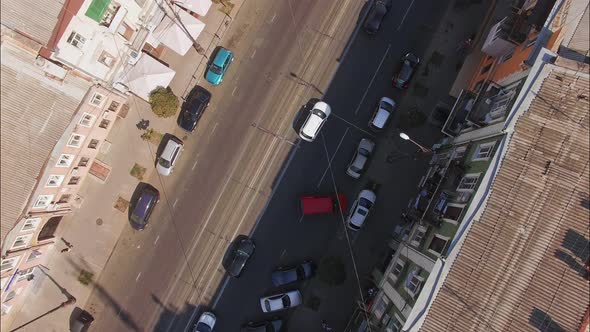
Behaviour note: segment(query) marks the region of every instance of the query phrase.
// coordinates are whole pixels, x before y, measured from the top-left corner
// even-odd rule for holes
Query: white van
[[[313,142],[320,130],[323,125],[331,113],[331,109],[329,105],[325,102],[319,101],[314,106],[300,130],[299,135],[302,139],[309,142]]]

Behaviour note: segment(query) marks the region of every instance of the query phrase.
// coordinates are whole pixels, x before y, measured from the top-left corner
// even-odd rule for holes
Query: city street
[[[281,1],[260,0],[246,2],[223,42],[235,52],[236,59],[220,88],[202,84],[213,93],[213,100],[195,132],[187,136],[179,129],[173,134],[185,140],[185,150],[171,177],[151,179],[162,194],[162,199],[151,218],[150,226],[143,233],[128,229],[124,231],[86,306],[95,313],[94,331],[186,331],[203,310],[212,309],[218,317],[217,331],[236,331],[244,322],[277,316],[261,312],[259,298],[277,291],[271,287],[270,273],[275,266],[311,259],[317,262],[328,253],[349,253],[349,244],[353,248],[356,270],[348,254],[346,290],[337,298],[329,298],[313,280],[297,286],[302,292],[305,304],[290,312],[281,312],[278,316],[289,317],[289,331],[320,331],[320,322],[326,312],[336,331],[343,330],[360,292],[357,281],[363,282],[376,264],[399,215],[406,205],[427,165],[427,158],[413,159],[417,148],[399,138],[396,124],[400,108],[387,130],[377,135],[369,132],[367,124],[381,96],[392,97],[399,105],[412,98],[411,92],[391,88],[391,77],[404,54],[410,51],[422,57],[448,4],[432,0],[405,0],[394,4],[378,34],[369,38],[361,28],[327,90],[333,68],[332,60],[339,57],[357,20],[361,4],[351,1]],[[370,181],[378,183],[377,202],[363,230],[345,233],[342,217],[337,215],[303,218],[297,208],[300,194],[343,192],[350,204]],[[332,106],[332,115],[313,144],[300,141],[294,129],[306,113],[301,108],[313,98],[321,98]],[[239,234],[251,234],[257,250],[239,279],[228,279],[220,263],[227,246]],[[355,181],[344,173],[359,140],[364,137],[377,141],[376,153],[366,175]],[[409,133],[426,145],[431,145],[440,134],[436,127],[424,126]],[[319,310],[308,305],[311,294],[321,299]],[[371,257],[360,256],[357,247],[373,253]]]

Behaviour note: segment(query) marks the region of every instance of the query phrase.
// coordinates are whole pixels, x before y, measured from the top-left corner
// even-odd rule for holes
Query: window
[[[69,181],[68,184],[69,185],[77,185],[79,183],[80,179],[80,177],[78,176],[72,176]]]
[[[494,145],[495,147],[496,142],[492,142],[484,143],[478,145],[472,157],[471,161],[476,161],[489,160],[490,157],[493,151]]]
[[[442,236],[438,234],[435,234],[429,246],[428,251],[433,254],[437,256],[440,256],[443,252],[446,247],[449,238],[447,237]]]
[[[31,267],[31,268],[24,270],[18,272],[19,277],[18,275],[17,281],[20,281],[31,278],[28,276],[31,276],[32,277],[35,267]]]
[[[4,290],[4,287],[9,279],[9,277],[4,277],[6,278],[1,278],[0,281],[0,289]]]
[[[63,204],[68,203],[71,197],[71,195],[69,194],[63,194],[57,202],[59,204]]]
[[[413,246],[417,247],[420,246],[425,236],[426,236],[427,228],[422,226],[419,226],[410,244]]]
[[[42,252],[36,249],[32,250],[29,256],[26,261],[27,263],[32,261],[41,256],[42,254]]]
[[[399,276],[401,273],[404,267],[404,262],[400,260],[398,260],[393,270],[392,269],[392,274],[396,276]]]
[[[6,303],[2,303],[1,306],[1,314],[2,316],[9,313],[12,307],[12,305]]]
[[[114,63],[115,58],[112,55],[105,51],[104,52],[103,50],[98,59],[98,62],[108,67],[112,67]]]
[[[41,219],[40,218],[37,218],[33,219],[26,219],[24,224],[21,230],[22,232],[36,230],[36,229],[41,221]]]
[[[478,174],[466,174],[461,180],[457,188],[457,191],[473,191],[475,188],[478,181],[480,175]]]
[[[13,257],[6,259],[2,260],[0,264],[0,271],[4,271],[12,269],[16,266],[20,257],[21,256],[15,256],[17,257]]]
[[[34,205],[33,208],[44,208],[48,207],[51,203],[51,199],[52,200],[54,196],[52,195],[42,195],[38,196],[37,200]]]
[[[410,278],[406,284],[407,289],[412,293],[415,294],[417,293],[422,283],[422,281],[420,277],[416,276],[416,274],[412,274],[411,273]]]
[[[99,93],[94,93],[94,94],[91,99],[90,104],[94,106],[100,107],[102,104],[104,100],[105,96]]]
[[[57,167],[70,167],[73,161],[75,156],[70,154],[61,154],[56,164]]]
[[[95,139],[91,139],[90,144],[89,142],[88,148],[95,149],[97,148],[99,141],[100,140]]]
[[[78,164],[79,167],[86,167],[89,161],[89,158],[87,157],[81,157],[81,158]]]
[[[99,127],[105,129],[107,129],[109,124],[110,124],[110,120],[103,119],[100,124]]]
[[[466,150],[466,146],[461,146],[456,148],[452,159],[459,159],[463,157],[467,149]]]
[[[63,175],[50,175],[46,183],[45,187],[59,187],[63,181],[64,177]]]
[[[490,64],[488,65],[483,68],[482,69],[480,74],[483,74],[488,72],[491,68],[492,64]]]
[[[68,141],[67,146],[78,148],[82,145],[82,141],[83,142],[85,137],[83,135],[75,134],[75,133],[71,135],[69,140]]]
[[[86,40],[83,36],[74,31],[72,31],[72,32],[66,41],[70,44],[79,49],[83,48],[84,44]]]
[[[25,235],[17,236],[11,248],[12,249],[17,249],[25,247],[29,245],[32,238],[32,234],[29,234]]]
[[[374,309],[373,314],[378,318],[379,318],[383,315],[387,308],[390,301],[385,294],[382,294],[382,295],[376,303]]]
[[[394,316],[389,322],[386,327],[386,331],[389,332],[396,332],[401,331],[401,330],[403,326],[403,320],[396,314],[394,314]]]
[[[93,125],[95,118],[95,116],[91,114],[87,113],[84,113],[81,118],[79,122],[79,124],[85,127],[90,127]]]
[[[108,111],[116,112],[120,104],[118,102],[114,101],[112,101],[108,108]]]

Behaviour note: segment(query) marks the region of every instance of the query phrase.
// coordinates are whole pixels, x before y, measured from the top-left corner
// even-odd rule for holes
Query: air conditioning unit
[[[131,50],[129,54],[129,57],[128,64],[133,65],[135,65],[139,60],[142,54],[141,52],[133,50]]]

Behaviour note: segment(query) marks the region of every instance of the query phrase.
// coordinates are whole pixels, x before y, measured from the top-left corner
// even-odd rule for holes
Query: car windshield
[[[214,73],[220,75],[222,74],[222,68],[216,65],[217,64],[212,64],[210,70]]]
[[[326,114],[320,110],[316,109],[313,109],[312,112],[315,116],[316,115],[322,119],[324,119],[326,116]]]
[[[159,159],[159,163],[162,167],[169,168],[170,166],[170,161],[167,160],[163,158],[161,158]]]
[[[393,109],[392,105],[384,101],[381,101],[380,104],[380,108],[384,109],[390,112],[394,110]]]
[[[265,300],[265,307],[267,311],[271,311],[271,307],[270,302],[267,298],[267,300]]]
[[[357,208],[357,213],[363,216],[366,216],[367,215],[367,211],[361,208],[359,208],[358,210]]]
[[[202,322],[200,323],[198,323],[196,331],[201,332],[211,332],[211,328],[206,324]]]
[[[372,206],[372,202],[365,198],[360,198],[359,203],[359,205],[367,209],[370,209]]]
[[[287,308],[290,307],[291,303],[289,296],[286,295],[282,297],[282,299],[283,307]]]
[[[350,168],[350,170],[354,171],[352,172],[357,172],[357,173],[361,171],[361,168],[359,168],[353,165],[351,165]]]
[[[370,154],[371,153],[367,150],[363,148],[360,148],[359,150],[359,154],[363,156],[368,157]]]

